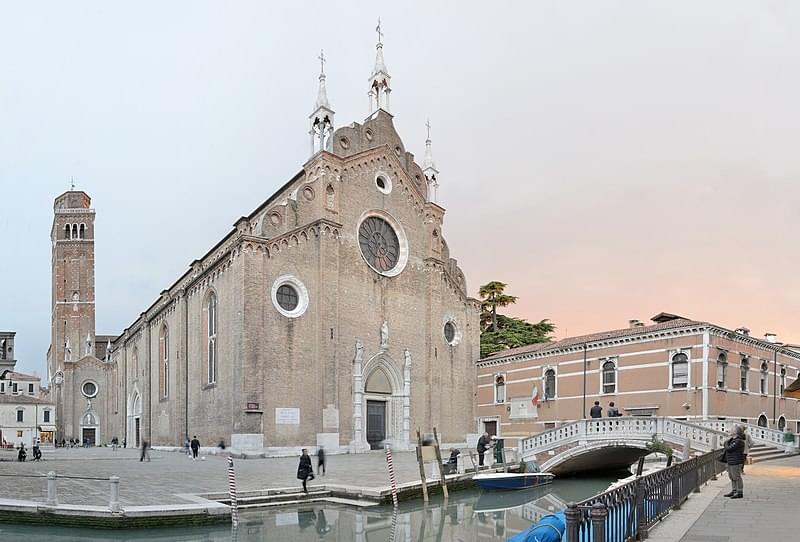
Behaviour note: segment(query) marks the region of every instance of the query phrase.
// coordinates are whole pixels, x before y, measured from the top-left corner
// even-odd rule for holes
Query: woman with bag
[[[307,449],[304,448],[301,455],[297,473],[297,478],[302,480],[303,491],[308,494],[307,484],[307,480],[312,480],[315,478],[310,457],[307,452]]]

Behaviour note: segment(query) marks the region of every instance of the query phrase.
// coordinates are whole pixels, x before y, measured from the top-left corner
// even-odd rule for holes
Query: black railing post
[[[579,533],[581,516],[581,512],[576,503],[570,502],[565,512],[566,526],[567,542],[579,542]]]
[[[643,540],[647,538],[647,520],[645,510],[645,489],[642,477],[635,480],[635,500],[637,523],[637,540]]]
[[[595,503],[592,507],[591,512],[592,538],[592,542],[606,542],[606,530],[605,528],[608,511],[606,507],[603,503]]]

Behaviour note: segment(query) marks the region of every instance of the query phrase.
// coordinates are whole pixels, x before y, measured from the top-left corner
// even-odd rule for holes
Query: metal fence
[[[567,527],[567,542],[626,542],[646,539],[648,530],[671,510],[679,508],[691,492],[699,492],[701,486],[723,471],[725,465],[717,460],[720,451],[712,451],[673,466],[639,478],[578,503],[570,503],[566,511]]]

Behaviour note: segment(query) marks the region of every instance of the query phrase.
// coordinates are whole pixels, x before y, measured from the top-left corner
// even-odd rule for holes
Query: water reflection
[[[544,515],[563,509],[569,501],[577,501],[602,491],[616,477],[557,480],[551,487],[523,491],[483,493],[477,490],[454,493],[446,503],[435,498],[425,507],[421,501],[402,503],[396,512],[390,507],[376,507],[358,510],[328,504],[310,505],[297,509],[283,509],[242,513],[240,527],[234,531],[228,526],[117,531],[45,527],[0,526],[0,540],[7,542],[45,540],[58,542],[115,541],[204,541],[215,542],[286,541],[377,542],[445,541],[462,542],[503,540],[525,529]]]

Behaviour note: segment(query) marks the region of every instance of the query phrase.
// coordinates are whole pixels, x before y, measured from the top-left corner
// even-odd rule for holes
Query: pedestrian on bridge
[[[491,443],[488,432],[484,432],[482,436],[478,439],[476,450],[478,454],[479,460],[479,466],[484,466],[484,457],[486,450],[491,447]]]
[[[609,418],[622,416],[621,415],[617,407],[616,407],[614,402],[613,401],[609,403],[609,407],[607,413],[607,415]]]
[[[602,418],[603,410],[601,406],[599,401],[595,401],[593,406],[590,410],[590,414],[591,418]]]
[[[745,459],[745,439],[744,428],[741,426],[736,426],[731,432],[731,437],[725,442],[724,451],[721,460],[727,464],[727,470],[732,486],[731,491],[723,496],[733,499],[738,499],[743,498],[743,490],[742,469]]]

